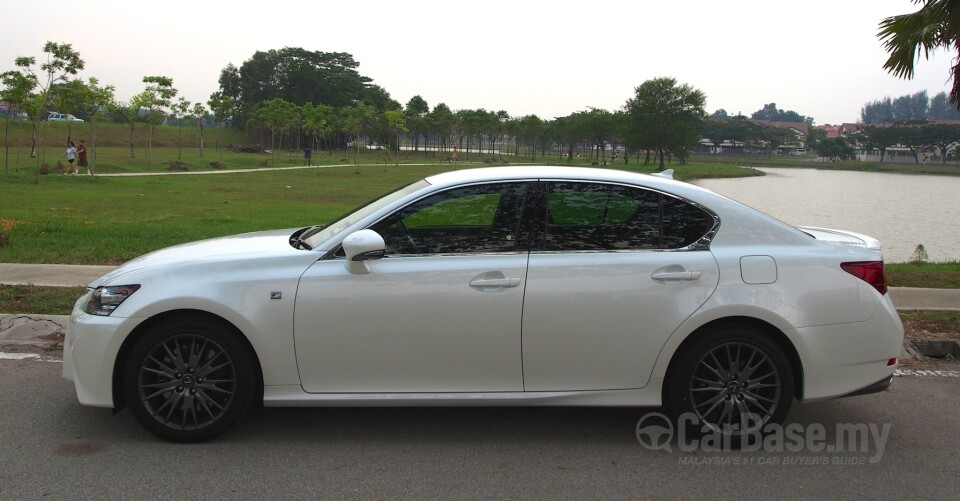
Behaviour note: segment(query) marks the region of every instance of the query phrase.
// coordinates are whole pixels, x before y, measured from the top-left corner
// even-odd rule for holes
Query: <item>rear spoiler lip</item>
[[[881,252],[882,248],[880,241],[870,236],[850,231],[827,228],[807,226],[799,226],[798,229],[809,234],[818,240],[838,245],[846,245],[874,250]],[[839,237],[847,237],[847,239],[837,239],[833,240],[820,237],[822,236],[832,236]],[[856,241],[850,240],[855,239]]]

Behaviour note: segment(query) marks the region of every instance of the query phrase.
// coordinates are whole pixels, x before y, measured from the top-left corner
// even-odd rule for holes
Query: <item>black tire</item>
[[[793,401],[794,379],[790,364],[779,345],[761,331],[745,325],[728,325],[701,336],[679,354],[668,376],[664,398],[666,409],[679,425],[681,417],[688,413],[683,421],[694,435],[712,432],[730,436],[734,445],[739,444],[739,439],[748,435],[762,434],[769,424],[782,424]]]
[[[248,410],[256,394],[257,377],[249,352],[239,338],[240,334],[219,322],[203,317],[183,317],[167,320],[152,327],[135,344],[126,360],[123,375],[123,387],[126,401],[137,420],[150,432],[166,440],[177,442],[202,442],[218,436],[235,424]]]

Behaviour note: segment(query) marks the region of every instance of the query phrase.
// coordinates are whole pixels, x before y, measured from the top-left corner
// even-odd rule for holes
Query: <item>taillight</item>
[[[868,262],[853,262],[841,263],[841,268],[845,271],[863,280],[869,284],[882,294],[887,293],[887,286],[884,271],[884,266],[882,261],[870,261]]]

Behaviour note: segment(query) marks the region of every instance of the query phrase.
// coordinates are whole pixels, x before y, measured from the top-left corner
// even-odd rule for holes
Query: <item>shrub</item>
[[[925,248],[922,244],[918,244],[915,249],[912,258],[911,262],[917,264],[922,264],[927,262],[929,258],[928,254]]]

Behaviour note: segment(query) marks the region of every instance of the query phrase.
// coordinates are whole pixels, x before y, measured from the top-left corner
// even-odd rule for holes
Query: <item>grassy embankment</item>
[[[758,155],[731,155],[693,154],[691,160],[708,163],[755,167],[809,168],[824,170],[840,170],[908,174],[947,175],[960,176],[960,164],[949,162],[945,164],[932,163],[870,162],[850,161],[828,162],[822,162],[813,157],[776,156]]]

